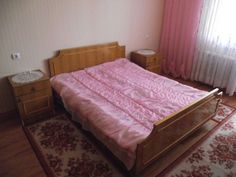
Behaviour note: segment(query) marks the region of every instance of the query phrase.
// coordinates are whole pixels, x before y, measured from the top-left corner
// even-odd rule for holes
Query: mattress
[[[178,82],[145,70],[123,58],[74,72],[61,74],[54,76],[51,80],[52,87],[61,97],[65,107],[72,115],[73,119],[81,124],[83,128],[89,131],[107,147],[117,158],[121,160],[128,169],[132,168],[135,161],[137,144],[143,141],[151,132],[153,128],[153,123],[161,120],[167,116],[181,109],[204,96],[207,92],[203,91],[181,84]]]

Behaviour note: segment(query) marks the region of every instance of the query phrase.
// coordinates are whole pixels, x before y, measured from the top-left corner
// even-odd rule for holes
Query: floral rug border
[[[31,136],[29,130],[28,131],[27,127],[23,127],[23,129],[27,138],[28,138],[30,145],[31,143],[32,148],[35,153],[37,158],[38,158],[38,160],[42,167],[48,177],[56,177],[48,165],[44,156],[43,155],[43,154],[40,149],[40,147],[39,149],[35,141]]]

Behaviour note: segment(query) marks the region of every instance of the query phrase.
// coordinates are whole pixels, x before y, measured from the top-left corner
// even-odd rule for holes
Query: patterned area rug
[[[45,121],[26,127],[25,131],[42,165],[47,173],[51,177],[119,177],[123,176],[101,153],[91,141],[70,121],[68,119],[65,115],[61,115]]]
[[[120,177],[124,176],[99,150],[83,133],[80,129],[75,126],[66,116],[61,115],[45,121],[25,127],[25,132],[35,151],[39,160],[47,173],[51,177]],[[230,122],[225,123],[222,130],[225,136],[219,134],[215,140],[212,136],[206,140],[207,145],[202,146],[187,158],[191,160],[184,160],[181,165],[173,169],[173,173],[168,174],[167,176],[180,177],[187,177],[192,172],[205,172],[206,176],[213,170],[215,170],[215,167],[207,166],[205,160],[209,155],[212,164],[216,164],[224,169],[232,170],[232,167],[236,168],[234,161],[236,157],[236,135],[234,136],[230,134],[234,126],[236,127],[236,116],[235,119],[235,124]],[[231,114],[235,110],[230,107],[225,105],[221,105],[216,116],[213,120],[220,121]],[[211,152],[207,156],[208,151],[204,146],[208,147],[209,150],[210,146],[216,150]],[[229,156],[230,160],[225,161]],[[220,152],[222,151],[226,151],[230,153]],[[232,141],[233,144],[227,145]],[[181,168],[186,166],[187,168],[183,169]],[[230,151],[227,150],[231,147]],[[214,141],[214,143],[209,143]]]

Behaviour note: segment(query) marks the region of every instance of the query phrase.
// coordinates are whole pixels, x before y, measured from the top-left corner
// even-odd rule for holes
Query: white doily
[[[154,55],[156,52],[150,49],[141,49],[143,50],[138,50],[137,53],[144,55]]]
[[[16,75],[12,77],[12,81],[16,83],[26,83],[34,81],[40,79],[42,76],[43,78],[43,73],[39,71],[26,71],[28,72],[23,72]]]

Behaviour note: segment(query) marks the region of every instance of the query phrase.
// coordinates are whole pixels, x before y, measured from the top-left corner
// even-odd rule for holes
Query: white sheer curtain
[[[198,33],[197,46],[195,51],[194,62],[191,77],[192,80],[200,81],[214,86],[215,87],[226,88],[226,93],[232,96],[236,89],[236,0],[204,0],[203,6]]]

